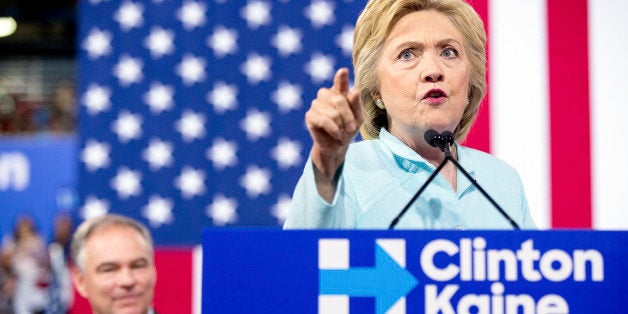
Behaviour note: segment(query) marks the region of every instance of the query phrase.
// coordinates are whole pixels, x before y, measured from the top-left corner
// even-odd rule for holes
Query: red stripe
[[[480,106],[480,110],[476,121],[464,144],[467,146],[487,152],[490,152],[490,125],[489,95],[487,94]],[[488,0],[475,0],[470,3],[482,18],[485,25],[485,29],[488,33]],[[487,59],[488,57],[488,46],[487,49]],[[488,71],[487,69],[487,81],[488,79]]]
[[[72,314],[79,314],[92,313],[91,308],[87,300],[79,295],[75,289],[74,294],[74,302],[72,306],[67,313]]]
[[[157,271],[157,284],[155,290],[155,308],[158,313],[192,313],[193,277],[193,261],[191,249],[169,249],[161,248],[156,251],[155,260]]]
[[[592,227],[591,166],[589,108],[588,38],[587,17],[587,0],[552,0],[547,2],[548,24],[548,48],[551,139],[550,141],[552,228],[588,228]]]

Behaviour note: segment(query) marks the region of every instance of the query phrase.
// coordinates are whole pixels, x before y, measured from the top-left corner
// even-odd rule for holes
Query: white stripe
[[[320,239],[318,245],[318,265],[319,269],[333,269],[340,270],[349,269],[350,265],[349,256],[350,258],[349,245],[349,239]]]
[[[490,68],[489,83],[491,116],[491,152],[516,168],[522,178],[533,219],[540,229],[550,228],[549,169],[549,126],[547,44],[546,2],[542,0],[491,0],[489,4],[489,30]]]
[[[407,313],[406,308],[406,297],[401,297],[384,313],[387,314],[405,314]]]
[[[626,55],[628,48],[628,37],[624,34],[628,27],[628,0],[589,0],[589,36],[591,101],[592,154],[593,227],[599,229],[628,229],[628,212],[626,204],[626,193],[628,189],[628,146],[626,122],[628,118],[628,98],[626,89],[628,85],[628,59]]]
[[[348,295],[318,295],[318,314],[350,314],[350,301]]]
[[[192,254],[192,260],[193,266],[192,277],[193,275],[192,281],[193,285],[192,306],[193,314],[201,314],[202,286],[202,245],[198,245],[193,248]]]
[[[376,242],[397,264],[403,268],[407,267],[406,266],[406,248],[405,244],[406,244],[404,239],[377,239]]]

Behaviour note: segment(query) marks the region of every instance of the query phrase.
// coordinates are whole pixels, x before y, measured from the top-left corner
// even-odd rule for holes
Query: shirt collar
[[[379,139],[392,153],[395,160],[399,166],[409,172],[417,172],[420,166],[422,168],[434,169],[436,168],[415,151],[408,146],[395,136],[388,132],[385,128],[381,128],[379,135]],[[467,172],[473,176],[475,169],[475,164],[473,160],[466,150],[456,142],[455,142],[458,158],[458,162],[464,167]]]

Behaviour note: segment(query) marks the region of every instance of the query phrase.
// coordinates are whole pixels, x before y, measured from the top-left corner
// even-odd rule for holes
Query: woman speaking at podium
[[[481,19],[471,6],[461,0],[370,0],[358,19],[354,34],[353,63],[355,74],[355,88],[350,88],[348,68],[338,69],[331,88],[321,88],[305,116],[305,121],[313,140],[310,156],[294,192],[291,210],[283,228],[290,229],[314,228],[387,229],[404,208],[408,207],[398,219],[397,229],[481,229],[536,228],[531,218],[521,180],[514,169],[496,157],[457,144],[466,138],[477,115],[479,104],[486,92],[486,34]],[[461,166],[462,170],[452,162],[446,163],[429,184],[425,184],[445,158],[443,152],[429,143],[425,135],[428,130],[433,133],[452,132],[451,158]],[[424,192],[414,200],[413,196],[425,183]],[[363,140],[357,143],[352,142],[359,130]],[[470,178],[461,174],[465,169]]]

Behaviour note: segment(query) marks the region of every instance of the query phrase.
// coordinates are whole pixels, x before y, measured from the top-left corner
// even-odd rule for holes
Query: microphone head
[[[433,147],[439,147],[442,145],[450,145],[454,143],[454,134],[450,131],[445,131],[439,134],[436,130],[430,129],[425,132],[424,137],[425,141]]]
[[[437,131],[433,129],[430,129],[425,132],[424,137],[425,141],[433,147],[437,147],[437,139],[440,135]]]
[[[441,135],[443,141],[448,144],[451,145],[454,143],[455,136],[454,135],[451,131],[445,131],[440,134],[440,137]]]

